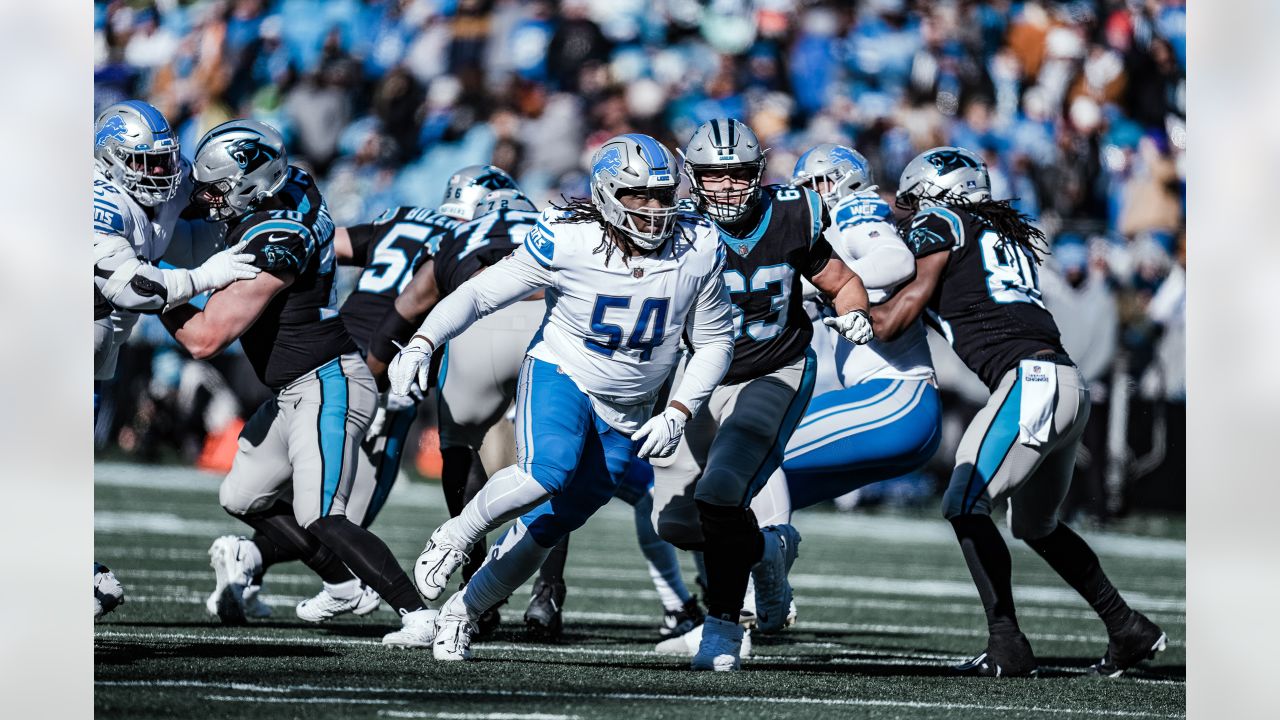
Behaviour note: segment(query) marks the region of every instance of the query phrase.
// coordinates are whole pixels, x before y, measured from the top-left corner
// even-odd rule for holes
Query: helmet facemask
[[[143,206],[153,207],[170,200],[176,195],[181,179],[181,162],[179,152],[176,147],[144,151],[130,151],[117,144],[101,157],[112,179]]]
[[[718,223],[725,224],[734,224],[746,218],[759,200],[764,168],[763,158],[754,162],[731,165],[693,165],[686,160],[685,171],[691,183],[691,192],[700,211]],[[723,189],[709,190],[702,185],[705,178],[700,176],[713,173],[725,174],[731,178]],[[740,181],[745,179],[748,183],[741,187],[732,187],[734,180]]]
[[[647,188],[623,189],[614,195],[594,181],[592,187],[593,199],[605,220],[638,247],[646,251],[651,251],[661,247],[674,232],[677,211],[676,186],[669,185]],[[628,208],[617,195],[659,200],[659,207]]]

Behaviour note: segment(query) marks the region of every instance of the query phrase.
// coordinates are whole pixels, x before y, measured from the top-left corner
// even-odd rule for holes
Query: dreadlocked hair
[[[558,222],[573,224],[583,224],[592,223],[600,225],[603,231],[600,243],[593,250],[593,254],[605,253],[605,266],[609,265],[613,252],[617,249],[626,249],[621,255],[622,262],[629,267],[629,259],[632,254],[644,254],[648,252],[638,246],[604,218],[601,212],[590,198],[567,198],[561,195],[564,206],[551,202],[552,206],[563,213]],[[677,225],[683,235],[685,230]]]
[[[1012,241],[1026,249],[1037,264],[1042,264],[1044,255],[1050,252],[1045,233],[1033,224],[1033,218],[1013,207],[1010,200],[988,200],[973,201],[958,197],[947,197],[942,201],[945,206],[966,211],[1006,240]],[[914,197],[908,198],[899,197],[895,204],[899,209],[908,210],[911,214],[899,221],[898,228],[905,238],[915,213],[919,211],[919,199]]]

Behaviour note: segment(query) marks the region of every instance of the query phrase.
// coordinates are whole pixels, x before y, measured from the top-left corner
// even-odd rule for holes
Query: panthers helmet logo
[[[127,128],[123,119],[119,115],[114,115],[106,120],[95,136],[95,142],[97,146],[105,146],[109,140],[113,140],[117,142],[122,142],[127,134]]]
[[[956,170],[964,168],[981,169],[981,164],[967,154],[951,150],[945,150],[932,153],[924,159],[935,167],[941,176]]]
[[[252,172],[279,157],[278,153],[268,146],[262,144],[255,138],[243,138],[234,141],[227,145],[227,152],[242,170],[246,173]]]

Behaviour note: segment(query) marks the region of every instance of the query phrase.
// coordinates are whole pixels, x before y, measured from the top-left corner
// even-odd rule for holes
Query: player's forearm
[[[189,304],[184,304],[160,315],[161,321],[176,341],[196,359],[206,359],[214,356],[221,352],[235,340],[235,336],[228,337],[225,331],[219,328],[217,323],[211,322],[207,314]]]
[[[929,297],[919,283],[913,282],[901,290],[886,302],[870,310],[876,337],[882,340],[889,341],[896,339],[920,315],[927,303]]]
[[[462,284],[456,290],[436,304],[417,332],[436,348],[458,335],[476,321],[523,298],[547,285],[542,273],[515,259],[508,258]]]
[[[733,359],[733,343],[731,330],[710,341],[705,341],[698,345],[687,364],[680,383],[671,394],[669,405],[680,407],[691,415],[696,414],[715,388],[723,379]]]
[[[832,299],[832,303],[838,315],[843,315],[858,310],[867,311],[869,307],[869,301],[867,291],[860,277],[855,273],[851,273],[850,276],[838,290]]]

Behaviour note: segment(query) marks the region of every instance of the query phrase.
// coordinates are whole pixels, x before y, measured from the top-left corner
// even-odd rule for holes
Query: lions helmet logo
[[[968,155],[952,150],[933,152],[924,159],[935,167],[941,175],[945,175],[955,170],[966,168],[981,169],[981,164]]]
[[[113,140],[117,142],[122,142],[127,134],[127,129],[123,119],[117,115],[113,115],[104,122],[103,126],[96,132],[95,139],[96,146],[105,146],[109,140]]]
[[[831,149],[829,154],[830,160],[833,165],[843,162],[848,162],[856,168],[864,169],[863,164],[853,152],[847,148],[837,145]]]
[[[615,145],[602,153],[598,160],[594,164],[592,170],[593,174],[598,174],[605,170],[616,177],[622,162],[622,158],[620,149]]]
[[[231,142],[227,147],[227,152],[242,170],[247,173],[265,165],[280,156],[273,149],[260,143],[257,138],[244,138]]]

